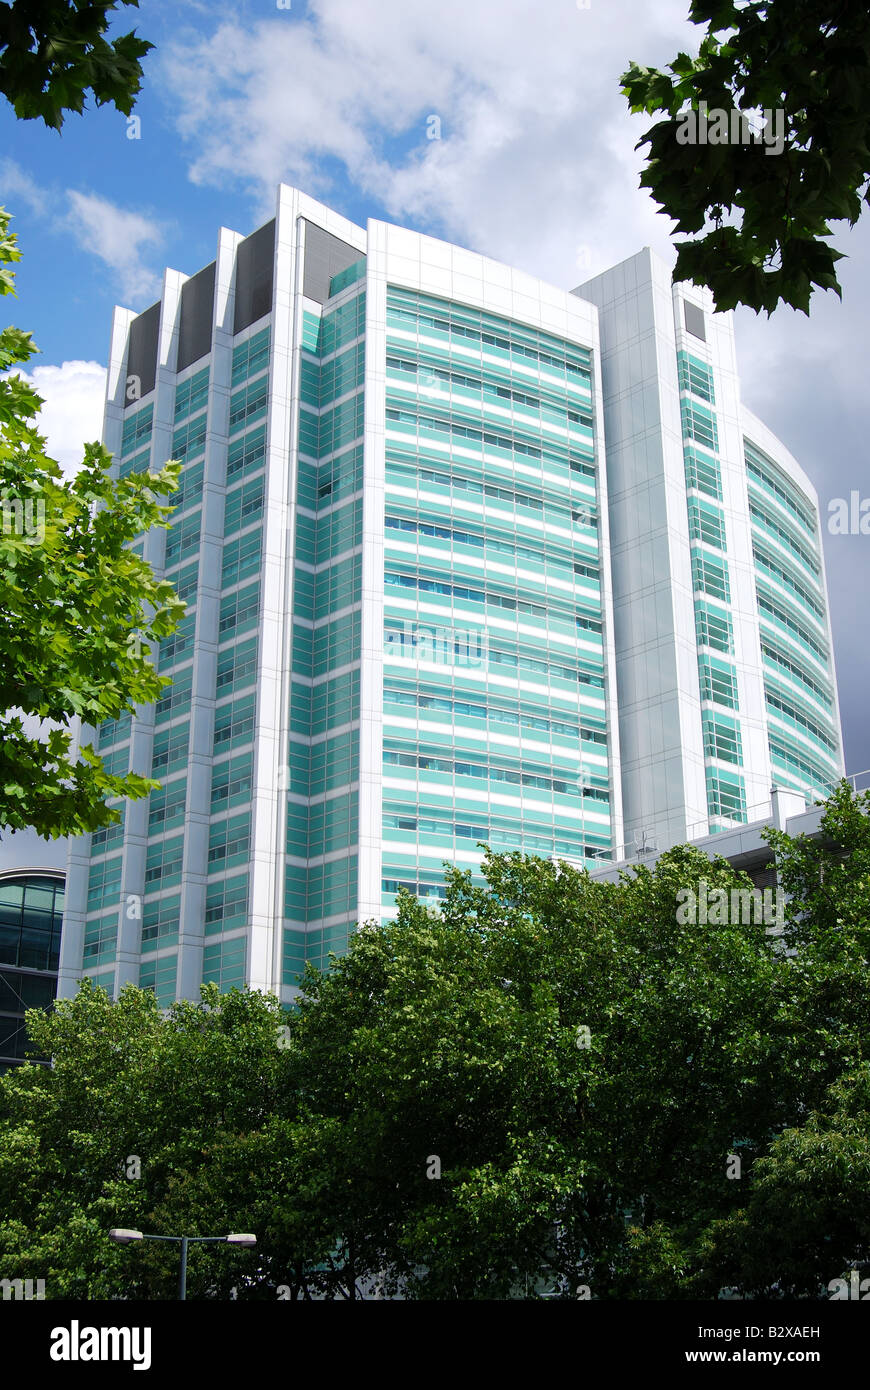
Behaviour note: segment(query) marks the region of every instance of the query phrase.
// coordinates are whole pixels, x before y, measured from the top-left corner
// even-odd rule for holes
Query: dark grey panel
[[[684,299],[684,307],[685,325],[688,332],[702,341],[706,341],[704,314],[701,308]]]
[[[211,348],[215,278],[215,263],[213,262],[184,283],[180,298],[180,319],[177,370],[180,371],[210,352]]]
[[[133,376],[138,378],[138,393],[133,400],[126,400],[125,404],[130,405],[153,390],[156,379],[157,353],[160,315],[160,303],[159,301],[132,321],[129,332],[127,362],[127,377]]]
[[[275,218],[240,243],[237,252],[234,315],[234,334],[238,333],[271,310],[273,295],[273,278],[275,235]]]
[[[306,220],[305,235],[305,252],[303,282],[303,294],[316,302],[324,303],[328,297],[330,280],[335,275],[360,259],[363,253]]]

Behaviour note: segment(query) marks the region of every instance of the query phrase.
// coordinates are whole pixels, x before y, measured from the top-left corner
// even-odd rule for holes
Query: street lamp
[[[110,1239],[118,1243],[125,1244],[143,1240],[167,1241],[181,1244],[181,1258],[179,1284],[179,1300],[186,1301],[187,1261],[188,1244],[193,1243],[228,1243],[243,1247],[253,1247],[256,1243],[256,1235],[249,1233],[232,1233],[225,1236],[206,1237],[170,1236],[147,1234],[137,1230],[121,1228],[113,1228],[108,1232]]]

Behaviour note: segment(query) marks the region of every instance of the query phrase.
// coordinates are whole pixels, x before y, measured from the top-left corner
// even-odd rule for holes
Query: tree
[[[104,992],[85,980],[75,1000],[58,1001],[49,1016],[35,1009],[27,1018],[34,1047],[52,1057],[52,1068],[22,1065],[0,1080],[0,1277],[45,1279],[48,1298],[177,1297],[178,1248],[150,1242],[118,1248],[106,1232],[114,1225],[162,1234],[221,1234],[258,1229],[262,1213],[253,1209],[256,1184],[242,1160],[258,1150],[257,1135],[266,1118],[274,1113],[284,1054],[277,1045],[281,1016],[278,1003],[255,992],[219,994],[216,986],[203,986],[201,1003],[177,1002],[164,1018],[153,993],[129,986],[114,1005]],[[190,1248],[190,1296],[228,1295],[233,1284],[251,1278],[262,1261],[261,1253],[207,1246]],[[260,1165],[277,1197],[282,1170]],[[272,1294],[283,1270],[272,1271]]]
[[[747,1166],[790,1110],[776,1011],[784,965],[762,924],[712,929],[678,922],[676,890],[701,878],[729,890],[747,885],[729,866],[685,848],[617,885],[592,882],[585,873],[516,855],[487,856],[483,889],[455,870],[447,874],[447,896],[438,916],[404,894],[394,926],[362,932],[328,976],[309,976],[293,1030],[299,1081],[305,1078],[305,1118],[318,1137],[317,1174],[308,1171],[312,1217],[324,1211],[316,1180],[328,1194],[332,1242],[346,1284],[358,1270],[407,1296],[445,1298],[514,1297],[545,1292],[561,1298],[662,1296],[660,1279],[650,1293],[649,1258],[633,1234],[678,1221],[697,1234],[735,1205],[735,1185],[726,1179],[727,1157],[737,1144]],[[308,1219],[305,1193],[297,1191],[293,1205],[300,1225]]]
[[[396,922],[362,928],[325,975],[309,967],[280,1048],[278,1001],[205,987],[201,1004],[176,1004],[164,1018],[148,994],[128,986],[114,1005],[88,981],[50,1016],[27,1015],[34,1046],[53,1067],[24,1065],[0,1080],[0,1278],[46,1278],[48,1297],[173,1296],[175,1264],[161,1246],[112,1251],[104,1233],[114,1224],[169,1234],[254,1230],[258,1249],[235,1264],[220,1247],[197,1252],[190,1291],[200,1297],[335,1298],[401,1294],[406,1298],[715,1299],[724,1287],[752,1295],[828,1297],[827,1285],[852,1269],[868,1277],[868,1060],[864,1043],[870,982],[867,960],[870,799],[842,786],[829,803],[818,842],[771,834],[783,882],[792,894],[780,934],[740,897],[750,882],[725,861],[682,846],[608,884],[570,867],[514,854],[486,855],[484,887],[449,869],[439,912],[402,893]],[[687,910],[703,896],[728,904],[724,920]],[[121,1169],[131,1153],[142,1160],[135,1182]]]
[[[137,37],[134,30],[109,42],[104,36],[118,3],[139,8],[136,0],[42,0],[15,0],[11,3],[0,3],[0,93],[7,98],[19,119],[42,119],[48,127],[61,130],[66,112],[83,113],[86,93],[91,90],[97,105],[112,103],[122,114],[129,115],[141,86],[142,70],[140,60],[154,45]]]
[[[697,58],[681,52],[665,71],[633,63],[621,79],[632,112],[666,114],[638,143],[650,147],[641,183],[690,239],[679,244],[674,278],[710,286],[717,311],[743,304],[770,314],[781,301],[806,313],[815,287],[841,294],[835,267],[842,254],[827,243],[832,220],[854,225],[869,197],[870,169],[870,14],[864,0],[691,0],[690,20],[706,27]],[[764,140],[752,140],[735,113],[764,112],[768,125]],[[723,112],[727,120],[703,120]]]
[[[870,1065],[865,1063],[830,1086],[820,1109],[812,1111],[801,1126],[788,1129],[774,1139],[768,1154],[757,1161],[747,1205],[711,1229],[707,1259],[725,1284],[740,1289],[746,1296],[768,1298],[857,1297],[870,1270],[870,1211],[867,1199],[870,1192]],[[852,1293],[851,1270],[861,1271],[857,1290]]]
[[[169,582],[156,580],[149,565],[128,546],[150,526],[166,526],[172,508],[158,503],[156,495],[176,488],[181,465],[170,462],[157,474],[135,474],[115,482],[108,476],[112,457],[97,443],[86,445],[84,465],[72,481],[64,480],[58,464],[48,457],[34,422],[43,401],[19,375],[0,378],[0,711],[0,802],[0,830],[33,827],[42,835],[54,837],[88,831],[117,820],[120,812],[105,803],[112,798],[141,798],[159,784],[130,771],[123,775],[108,770],[90,744],[74,750],[68,721],[78,715],[86,725],[113,719],[136,704],[149,704],[170,680],[157,674],[148,657],[148,644],[173,632],[185,608]],[[30,335],[11,327],[0,333],[0,371],[27,362],[36,350]],[[6,212],[0,207],[0,295],[14,291],[11,264],[20,258]],[[35,731],[23,716],[36,716]]]

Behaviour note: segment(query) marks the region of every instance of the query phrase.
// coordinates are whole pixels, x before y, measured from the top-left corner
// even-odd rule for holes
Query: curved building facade
[[[789,451],[742,405],[731,314],[713,314],[710,293],[672,281],[669,267],[647,249],[574,291],[599,306],[612,549],[616,660],[626,838],[622,856],[732,829],[769,813],[773,787],[809,802],[827,795],[844,769],[817,494]]]
[[[825,798],[842,772],[840,720],[817,494],[809,479],[784,446],[748,410],[743,412],[744,444],[760,632],[760,645],[772,776],[776,783],[813,800]]]

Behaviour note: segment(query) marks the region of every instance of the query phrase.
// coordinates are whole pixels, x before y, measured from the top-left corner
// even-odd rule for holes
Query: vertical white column
[[[127,802],[122,865],[121,893],[115,987],[118,992],[127,982],[138,985],[147,842],[149,799]],[[158,332],[153,424],[149,462],[150,469],[155,472],[171,455],[175,392],[175,369],[177,354],[180,293],[185,276],[168,269],[165,273]],[[154,731],[154,709],[153,705],[138,710],[133,720],[130,747],[130,768],[145,775],[150,773]],[[143,552],[145,558],[158,574],[162,571],[167,533],[161,528],[153,528],[146,533]],[[152,661],[157,662],[156,647],[152,652]]]
[[[367,246],[364,440],[362,536],[359,785],[358,918],[359,922],[381,918],[383,758],[383,660],[386,348],[387,229],[384,223],[369,221]]]
[[[293,586],[294,514],[297,470],[295,432],[298,397],[295,336],[298,194],[292,188],[280,185],[276,220],[274,280],[269,382],[258,665],[258,700],[252,800],[251,877],[249,920],[248,984],[253,988],[280,993],[287,777],[279,771],[289,763],[288,747]]]
[[[232,358],[235,253],[241,236],[223,227],[219,231],[216,261],[200,538],[198,560],[197,611],[190,720],[178,952],[177,997],[198,999],[201,980],[206,905],[216,676],[219,623],[229,407]]]
[[[66,886],[57,993],[59,999],[75,995],[81,975],[91,844],[91,836],[70,837],[66,865]],[[132,311],[116,307],[113,314],[108,363],[102,439],[108,450],[116,456],[120,451],[124,416],[127,345],[130,326],[136,316]],[[94,730],[75,719],[72,724],[73,747],[93,742]],[[117,461],[113,466],[113,474],[117,477]]]

